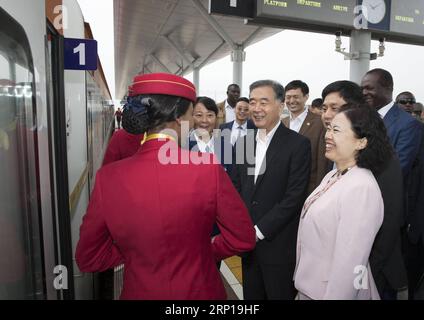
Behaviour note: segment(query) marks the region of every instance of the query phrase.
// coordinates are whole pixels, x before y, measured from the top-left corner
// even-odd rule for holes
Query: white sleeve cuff
[[[259,240],[264,240],[265,238],[263,234],[261,232],[256,225],[254,227],[256,231],[256,234],[257,238],[261,239]]]

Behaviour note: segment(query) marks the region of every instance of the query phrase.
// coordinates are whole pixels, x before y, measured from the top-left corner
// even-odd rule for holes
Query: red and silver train
[[[79,228],[88,203],[96,172],[101,165],[105,149],[114,127],[114,111],[112,99],[99,61],[97,71],[77,71],[64,69],[64,38],[92,39],[89,25],[84,23],[81,10],[76,0],[0,0],[0,299],[96,299],[97,276],[90,274],[81,274],[74,260],[75,249],[79,235]]]

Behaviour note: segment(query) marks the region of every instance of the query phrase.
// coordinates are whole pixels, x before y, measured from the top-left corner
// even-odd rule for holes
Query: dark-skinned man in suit
[[[373,69],[364,76],[361,83],[362,91],[366,102],[369,106],[378,110],[385,123],[389,138],[399,158],[403,174],[404,190],[404,197],[405,201],[404,206],[405,213],[404,217],[403,242],[403,252],[408,273],[409,287],[409,295],[412,299],[413,293],[413,288],[416,284],[412,275],[416,263],[411,260],[410,256],[414,246],[408,237],[408,232],[407,215],[409,210],[407,201],[411,177],[411,172],[414,162],[416,161],[421,141],[421,127],[419,122],[409,114],[404,111],[402,107],[393,101],[393,93],[394,83],[392,75],[386,70],[382,69]]]

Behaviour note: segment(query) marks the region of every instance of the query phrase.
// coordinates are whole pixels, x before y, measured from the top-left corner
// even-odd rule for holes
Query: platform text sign
[[[352,30],[367,29],[371,31],[375,37],[384,37],[388,40],[403,43],[424,44],[424,0],[327,0],[323,1],[299,0],[257,0],[255,16],[250,24],[274,25],[283,28],[307,31],[329,33],[342,31],[346,34]]]
[[[349,27],[353,27],[354,17],[354,9],[357,4],[357,0],[339,0],[313,1],[285,0],[287,1],[257,0],[257,16],[260,17],[275,18],[299,21],[312,22],[327,25],[335,25]]]
[[[390,31],[396,33],[424,37],[424,0],[392,0],[391,16],[391,20]]]
[[[243,18],[253,18],[255,11],[256,0],[209,0],[209,14],[215,14],[233,16]]]
[[[79,39],[64,38],[64,62],[66,70],[87,70],[92,71],[97,70],[98,54],[98,46],[97,41],[93,40]]]

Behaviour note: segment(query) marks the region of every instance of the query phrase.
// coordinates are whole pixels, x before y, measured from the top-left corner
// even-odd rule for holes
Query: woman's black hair
[[[358,167],[369,169],[376,175],[380,174],[391,157],[393,157],[394,151],[387,134],[386,128],[382,119],[378,112],[374,109],[364,104],[346,104],[341,107],[340,113],[343,113],[351,123],[351,127],[353,131],[358,139],[367,138],[367,146],[363,149],[359,151],[356,157],[356,162]]]
[[[202,103],[205,107],[208,110],[214,112],[217,117],[219,111],[215,101],[212,99],[208,97],[198,97],[194,105],[194,106],[198,104],[198,103]]]
[[[129,97],[127,103],[124,107],[122,119],[122,127],[128,132],[132,134],[141,134],[154,129],[158,130],[162,129],[165,123],[174,121],[186,113],[191,103],[192,102],[187,99],[180,97],[165,95],[141,95],[133,97]]]

